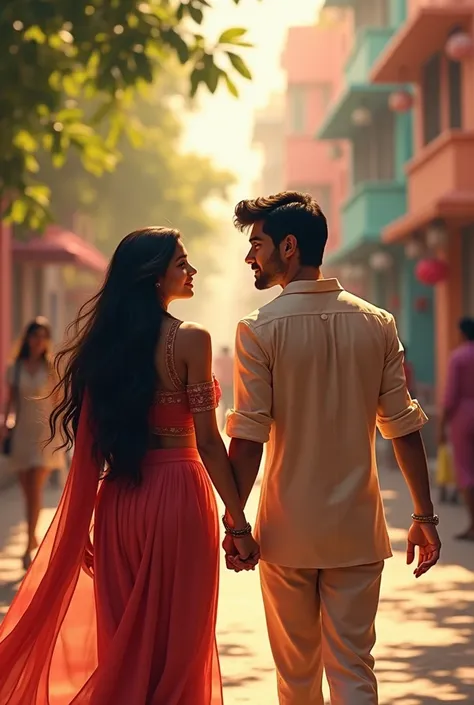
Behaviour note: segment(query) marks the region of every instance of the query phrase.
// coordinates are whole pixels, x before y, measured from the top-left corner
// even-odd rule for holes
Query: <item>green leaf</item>
[[[39,171],[40,167],[37,159],[31,154],[27,154],[25,158],[25,165],[27,170],[31,173],[36,173]]]
[[[250,71],[242,58],[238,55],[232,52],[226,52],[232,65],[237,72],[246,79],[250,80],[252,79],[252,75]]]
[[[238,97],[239,95],[237,87],[233,81],[231,79],[226,72],[223,71],[222,74],[224,76],[228,91],[235,97]]]
[[[39,26],[31,26],[24,32],[23,37],[23,41],[32,41],[38,44],[43,44],[46,42],[47,36]]]
[[[221,73],[219,68],[215,64],[212,56],[208,55],[205,57],[204,80],[212,95],[215,93],[217,89],[219,80]]]
[[[184,64],[189,60],[190,54],[188,46],[179,34],[173,29],[165,30],[162,35],[164,39],[176,52],[181,63]]]
[[[194,69],[191,74],[190,79],[190,96],[194,97],[196,94],[200,84],[205,81],[205,70],[201,67]]]
[[[47,208],[49,206],[50,194],[50,190],[47,186],[40,184],[27,186],[25,190],[25,195],[35,203],[43,208]]]
[[[231,28],[224,31],[220,36],[218,40],[218,44],[235,44],[239,38],[243,37],[247,32],[247,30],[243,28]]]
[[[7,218],[8,221],[14,223],[18,224],[22,224],[25,220],[27,215],[28,205],[26,199],[22,198],[17,198],[11,205]]]
[[[189,9],[189,13],[192,19],[198,24],[202,24],[204,15],[202,10],[190,4]]]
[[[34,152],[38,149],[38,142],[28,130],[22,129],[15,136],[13,140],[13,144],[20,149],[24,151],[29,153]]]

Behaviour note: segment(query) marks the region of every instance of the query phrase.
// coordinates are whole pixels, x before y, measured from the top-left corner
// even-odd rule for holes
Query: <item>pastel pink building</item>
[[[387,226],[382,236],[387,243],[407,244],[413,241],[425,248],[435,233],[432,255],[445,262],[446,274],[435,287],[434,308],[436,339],[436,374],[438,401],[442,403],[449,353],[459,343],[458,321],[461,316],[474,316],[474,19],[474,0],[408,0],[406,20],[388,43],[372,70],[372,81],[379,83],[412,83],[414,88],[413,113],[415,154],[405,167],[407,179],[407,213]]]
[[[328,111],[328,107],[341,90],[344,74],[343,68],[350,48],[350,38],[352,34],[352,17],[350,13],[339,11],[325,16],[318,25],[294,27],[289,29],[282,59],[282,64],[287,76],[286,126],[284,164],[284,188],[311,193],[319,202],[329,221],[330,235],[327,251],[337,250],[340,240],[340,217],[341,205],[347,197],[349,158],[348,144],[344,141],[330,142],[316,140],[315,136]]]

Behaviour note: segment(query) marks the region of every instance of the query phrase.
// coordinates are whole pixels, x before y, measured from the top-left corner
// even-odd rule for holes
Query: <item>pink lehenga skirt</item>
[[[219,526],[214,491],[195,449],[151,451],[144,460],[142,484],[133,489],[118,481],[103,481],[98,491],[98,469],[81,442],[90,440],[88,431],[80,428],[72,467],[59,508],[44,541],[0,629],[0,705],[222,705],[222,689],[215,638],[218,585]],[[85,551],[91,527],[93,519],[93,553]]]

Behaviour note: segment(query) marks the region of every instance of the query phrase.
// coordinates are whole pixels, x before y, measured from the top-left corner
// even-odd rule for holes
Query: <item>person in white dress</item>
[[[26,327],[18,354],[12,365],[7,370],[8,393],[4,419],[4,427],[0,432],[0,436],[3,441],[8,434],[7,422],[10,415],[15,413],[16,419],[15,426],[11,436],[11,444],[9,458],[11,467],[17,474],[24,497],[28,530],[27,546],[23,558],[23,565],[26,570],[31,563],[32,553],[37,547],[36,529],[41,509],[44,484],[51,470],[64,468],[64,453],[56,450],[58,444],[53,443],[47,444],[50,435],[49,420],[54,404],[52,394],[55,384],[55,376],[51,358],[51,346],[52,342],[51,329],[47,319],[39,316]]]

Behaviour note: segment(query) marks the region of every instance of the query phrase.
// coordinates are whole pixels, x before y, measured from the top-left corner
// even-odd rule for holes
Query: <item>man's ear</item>
[[[288,259],[295,255],[298,249],[298,245],[297,240],[295,236],[290,234],[284,239],[283,243],[283,255]]]

